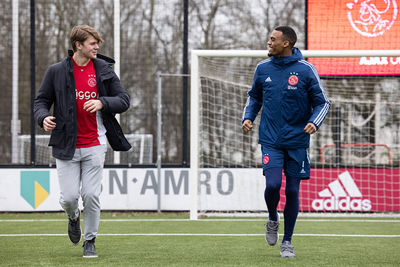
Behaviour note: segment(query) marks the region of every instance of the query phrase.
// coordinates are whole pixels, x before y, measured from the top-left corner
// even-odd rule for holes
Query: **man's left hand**
[[[316,127],[313,123],[309,123],[305,126],[304,131],[309,134],[313,134],[317,131]]]
[[[92,99],[85,102],[83,106],[83,109],[88,112],[93,113],[97,111],[102,109],[103,107],[103,105],[101,101],[96,99]]]

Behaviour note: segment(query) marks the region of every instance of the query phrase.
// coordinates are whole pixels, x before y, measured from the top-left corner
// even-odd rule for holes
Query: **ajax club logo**
[[[299,81],[298,74],[299,73],[291,72],[289,77],[288,80],[289,85],[288,86],[288,90],[295,90],[297,89],[296,85],[297,85]]]
[[[397,16],[398,11],[397,6],[396,0],[354,0],[346,4],[349,11],[347,11],[347,15],[351,25],[355,31],[362,35],[366,37],[376,37],[382,35],[391,28],[395,21]]]
[[[339,175],[339,178],[329,184],[327,188],[323,190],[318,193],[319,198],[312,200],[312,208],[316,211],[370,211],[372,207],[371,200],[363,198],[362,194],[349,172],[345,171]]]
[[[269,163],[270,159],[268,155],[264,155],[263,160],[263,164],[265,165]]]
[[[20,176],[20,188],[21,186],[20,192],[21,196],[35,209],[40,205],[46,200],[50,193],[50,171],[21,171]]]
[[[96,85],[96,76],[94,75],[89,75],[88,84],[90,87],[95,87]]]
[[[288,80],[289,84],[293,86],[297,85],[298,81],[298,77],[295,75],[291,75]]]

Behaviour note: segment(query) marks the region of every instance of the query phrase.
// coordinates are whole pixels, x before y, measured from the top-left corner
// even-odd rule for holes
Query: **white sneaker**
[[[266,224],[265,222],[266,230],[265,239],[268,244],[272,246],[274,246],[277,242],[279,238],[278,229],[279,231],[279,216],[277,221],[272,221],[268,220]]]
[[[294,248],[289,241],[285,241],[280,245],[281,251],[280,253],[281,257],[287,258],[291,258],[295,257]]]

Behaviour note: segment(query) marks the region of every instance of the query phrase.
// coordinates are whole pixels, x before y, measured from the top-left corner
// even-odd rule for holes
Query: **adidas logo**
[[[306,173],[304,167],[304,160],[302,163],[302,170],[300,172],[301,174],[305,174]]]
[[[312,204],[312,208],[317,211],[370,211],[372,207],[370,199],[362,199],[362,194],[348,171],[345,171],[339,175],[339,178],[328,185],[329,188],[323,190],[318,193],[320,198],[313,200]]]
[[[271,82],[272,81],[270,77],[269,77],[264,81],[267,82]]]

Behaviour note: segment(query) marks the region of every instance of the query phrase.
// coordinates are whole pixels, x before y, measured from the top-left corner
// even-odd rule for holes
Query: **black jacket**
[[[68,57],[60,62],[50,66],[46,72],[34,103],[34,116],[40,127],[43,127],[43,121],[45,117],[50,116],[50,108],[54,103],[54,114],[56,127],[51,133],[49,145],[53,147],[53,156],[58,159],[67,160],[72,159],[75,151],[77,136],[76,102],[75,83],[73,73],[73,69],[74,65],[72,59],[73,52],[70,49]],[[96,79],[99,98],[103,105],[101,112],[103,123],[106,129],[106,135],[109,143],[114,150],[119,151],[125,151],[130,150],[131,146],[125,137],[119,124],[115,118],[115,114],[124,112],[130,107],[130,98],[128,94],[122,86],[119,79],[113,70],[112,65],[115,61],[107,57],[98,54],[96,59],[93,60],[96,75]]]

